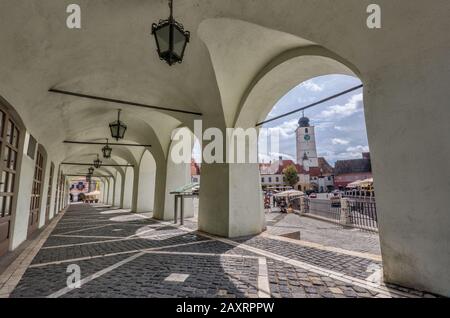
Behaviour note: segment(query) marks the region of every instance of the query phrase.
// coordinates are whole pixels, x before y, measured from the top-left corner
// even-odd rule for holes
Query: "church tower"
[[[310,125],[310,120],[304,116],[299,120],[299,126],[296,131],[296,135],[297,141],[296,143],[297,147],[297,163],[303,166],[307,172],[311,168],[319,166],[317,153],[315,133],[315,127]]]

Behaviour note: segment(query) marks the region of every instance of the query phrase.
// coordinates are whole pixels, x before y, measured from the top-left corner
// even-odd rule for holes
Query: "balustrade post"
[[[303,195],[300,199],[300,213],[303,215],[307,213],[308,213],[308,209],[307,200],[306,202],[307,198],[304,196]]]
[[[341,208],[340,221],[341,225],[346,226],[351,226],[351,218],[350,211],[349,200],[346,198],[341,198]]]

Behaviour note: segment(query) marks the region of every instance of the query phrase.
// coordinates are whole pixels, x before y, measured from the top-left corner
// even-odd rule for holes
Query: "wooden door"
[[[1,177],[0,184],[0,255],[6,253],[8,249],[11,236],[11,229],[12,205],[15,194],[18,155],[19,137],[19,130],[17,126],[11,118],[8,113],[0,109],[0,158],[2,158],[0,165],[0,173]]]
[[[33,185],[31,197],[30,211],[28,229],[28,236],[32,235],[38,227],[39,223],[39,216],[41,207],[42,197],[43,174],[44,166],[43,168],[44,162],[44,158],[41,152],[38,149],[35,163],[35,167]]]
[[[52,162],[50,169],[49,181],[48,188],[47,198],[46,209],[45,223],[48,224],[50,219],[50,215],[51,197],[52,189],[54,170],[54,165]]]

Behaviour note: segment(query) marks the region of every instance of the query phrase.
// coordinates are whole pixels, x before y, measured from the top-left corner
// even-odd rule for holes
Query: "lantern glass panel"
[[[181,59],[183,56],[184,51],[186,43],[187,43],[186,35],[182,31],[177,28],[179,27],[174,27],[174,40],[173,53],[178,57],[176,58]]]
[[[113,138],[117,138],[118,137],[118,133],[119,127],[117,123],[118,122],[114,122],[114,123],[110,125],[111,135]]]
[[[170,50],[170,24],[168,23],[166,24],[155,31],[155,35],[159,49],[159,50],[161,54],[166,52]]]
[[[119,126],[119,130],[118,135],[119,139],[123,139],[126,131],[127,130],[127,126],[126,126],[122,124],[122,125]]]

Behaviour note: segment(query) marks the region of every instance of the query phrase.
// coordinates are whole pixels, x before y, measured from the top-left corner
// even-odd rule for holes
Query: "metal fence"
[[[342,213],[344,213],[339,201],[334,201],[322,199],[311,199],[307,198],[305,201],[305,213],[313,216],[317,216],[328,219],[337,223],[365,230],[374,231],[378,231],[378,224],[375,198],[359,197],[346,197],[348,205],[347,215],[343,217]],[[294,209],[300,211],[301,207],[300,199],[290,201]]]
[[[348,198],[349,217],[349,221],[353,226],[364,229],[373,230],[378,229],[378,224],[376,208],[376,203],[374,198]]]
[[[306,201],[308,202],[307,207],[308,205],[307,213],[318,216],[326,218],[337,221],[340,221],[341,217],[341,211],[340,207],[333,206],[330,200],[318,199],[310,199]]]

